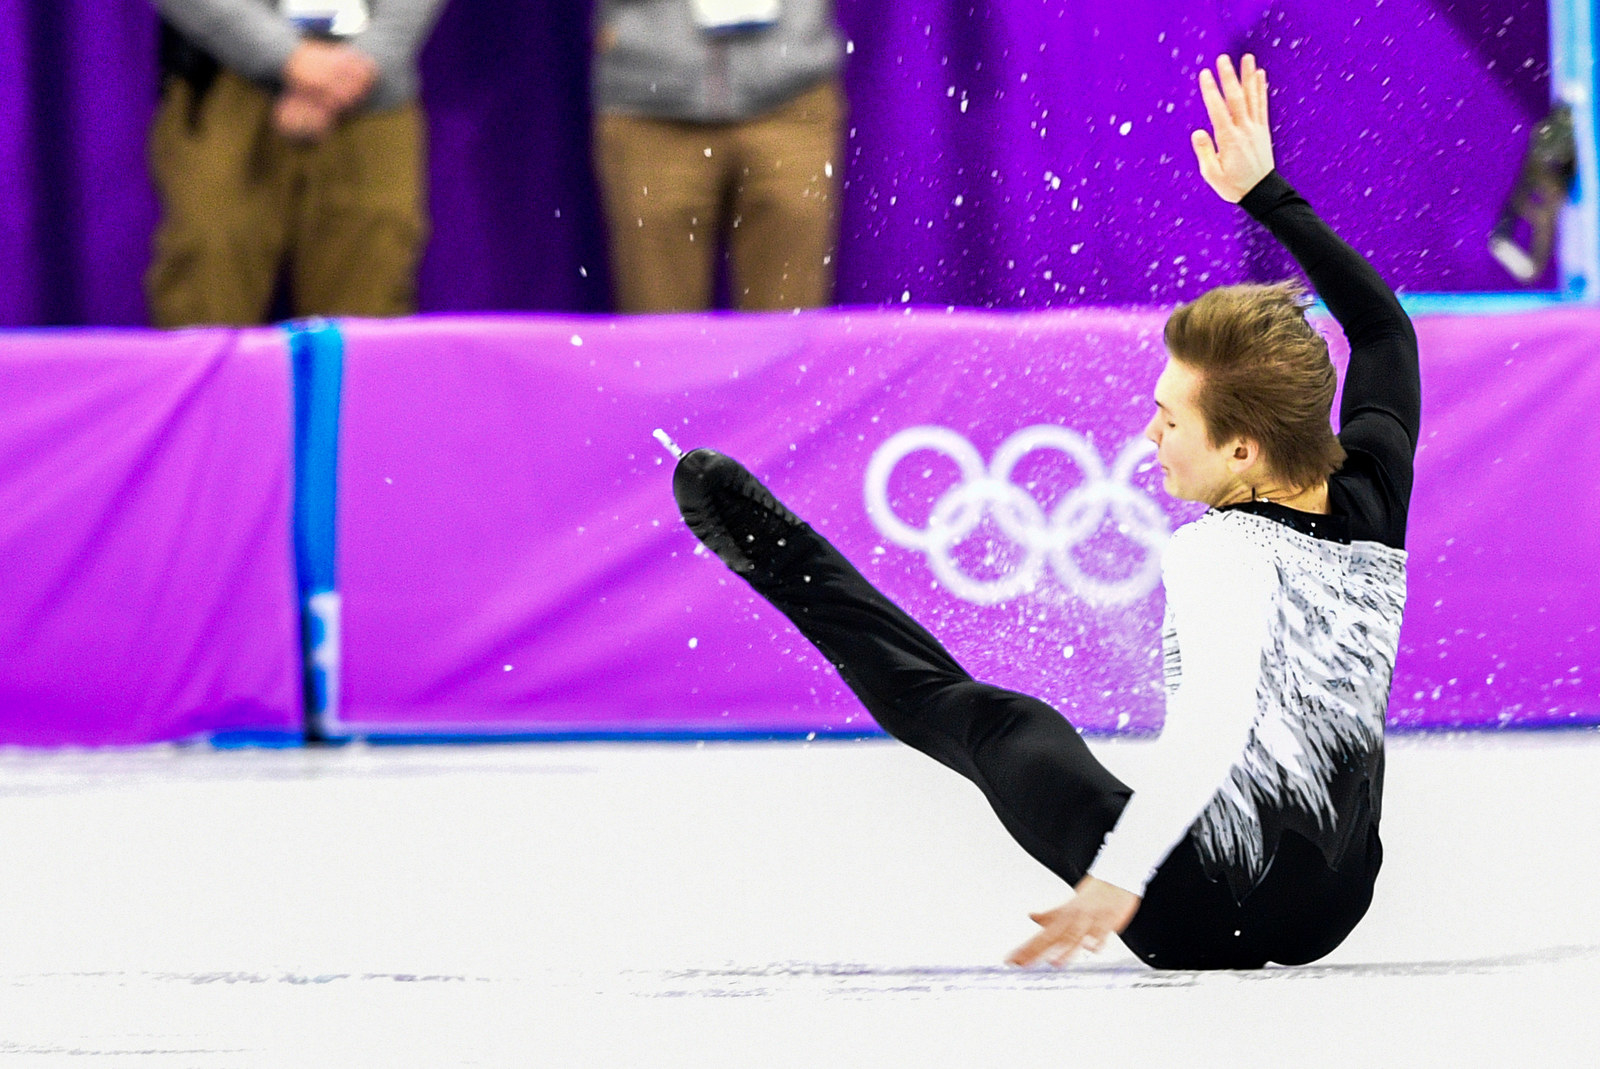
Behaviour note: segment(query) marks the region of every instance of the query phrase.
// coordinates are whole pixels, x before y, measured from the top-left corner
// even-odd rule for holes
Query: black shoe
[[[808,526],[779,502],[750,472],[733,459],[703,447],[685,454],[674,469],[673,494],[685,522],[700,541],[735,572],[753,583],[778,579],[788,564],[803,553],[815,537]]]

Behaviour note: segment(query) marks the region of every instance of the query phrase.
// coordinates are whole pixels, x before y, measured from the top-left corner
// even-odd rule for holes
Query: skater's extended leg
[[[738,463],[708,450],[696,450],[682,459],[674,476],[674,492],[690,530],[790,620],[827,657],[885,731],[973,780],[1012,835],[1033,856],[1070,883],[1079,880],[1132,792],[1097,762],[1070,723],[1040,700],[974,681],[932,635],[874,587],[832,545],[787,509]]]

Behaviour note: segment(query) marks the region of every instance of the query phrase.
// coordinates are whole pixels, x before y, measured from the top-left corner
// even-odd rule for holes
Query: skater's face
[[[1212,443],[1203,414],[1196,401],[1201,382],[1201,374],[1178,360],[1169,358],[1153,390],[1156,410],[1145,430],[1145,436],[1156,445],[1165,491],[1172,496],[1215,506],[1249,498],[1249,488],[1243,477],[1254,465],[1259,452],[1253,442],[1237,438],[1223,443]]]

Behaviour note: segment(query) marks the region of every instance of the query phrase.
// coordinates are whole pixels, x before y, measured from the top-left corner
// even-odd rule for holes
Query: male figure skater
[[[973,780],[1020,846],[1076,888],[1067,904],[1032,916],[1041,930],[1008,959],[1015,964],[1063,963],[1116,933],[1140,959],[1158,968],[1248,968],[1315,961],[1336,947],[1367,911],[1382,854],[1378,832],[1385,715],[1405,592],[1405,524],[1421,415],[1416,335],[1395,297],[1368,263],[1329,229],[1273,168],[1266,73],[1246,54],[1238,72],[1226,56],[1199,78],[1212,130],[1192,134],[1201,176],[1225,200],[1240,204],[1293,254],[1349,338],[1352,351],[1336,437],[1328,421],[1336,384],[1325,341],[1306,322],[1299,291],[1292,285],[1222,287],[1176,310],[1165,329],[1169,359],[1154,387],[1155,412],[1148,426],[1168,493],[1212,508],[1174,534],[1164,554],[1166,717],[1149,783],[1125,786],[1094,759],[1072,725],[1042,701],[972,680],[932,636],[869,584],[840,554],[737,463],[707,449],[685,455],[674,474],[674,494],[690,529],[821,649],[885,730]]]

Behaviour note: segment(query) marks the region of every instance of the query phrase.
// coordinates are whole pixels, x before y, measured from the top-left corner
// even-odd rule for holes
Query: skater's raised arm
[[[1206,70],[1200,77],[1201,91],[1214,133],[1196,130],[1191,139],[1204,180],[1224,199],[1240,205],[1292,254],[1345,333],[1351,352],[1340,408],[1340,441],[1348,452],[1363,454],[1375,463],[1391,536],[1384,540],[1401,544],[1412,483],[1412,464],[1420,431],[1421,391],[1417,340],[1413,326],[1392,290],[1365,259],[1333,231],[1275,169],[1269,132],[1267,76],[1247,54],[1237,76],[1226,56],[1219,59],[1217,76]]]

